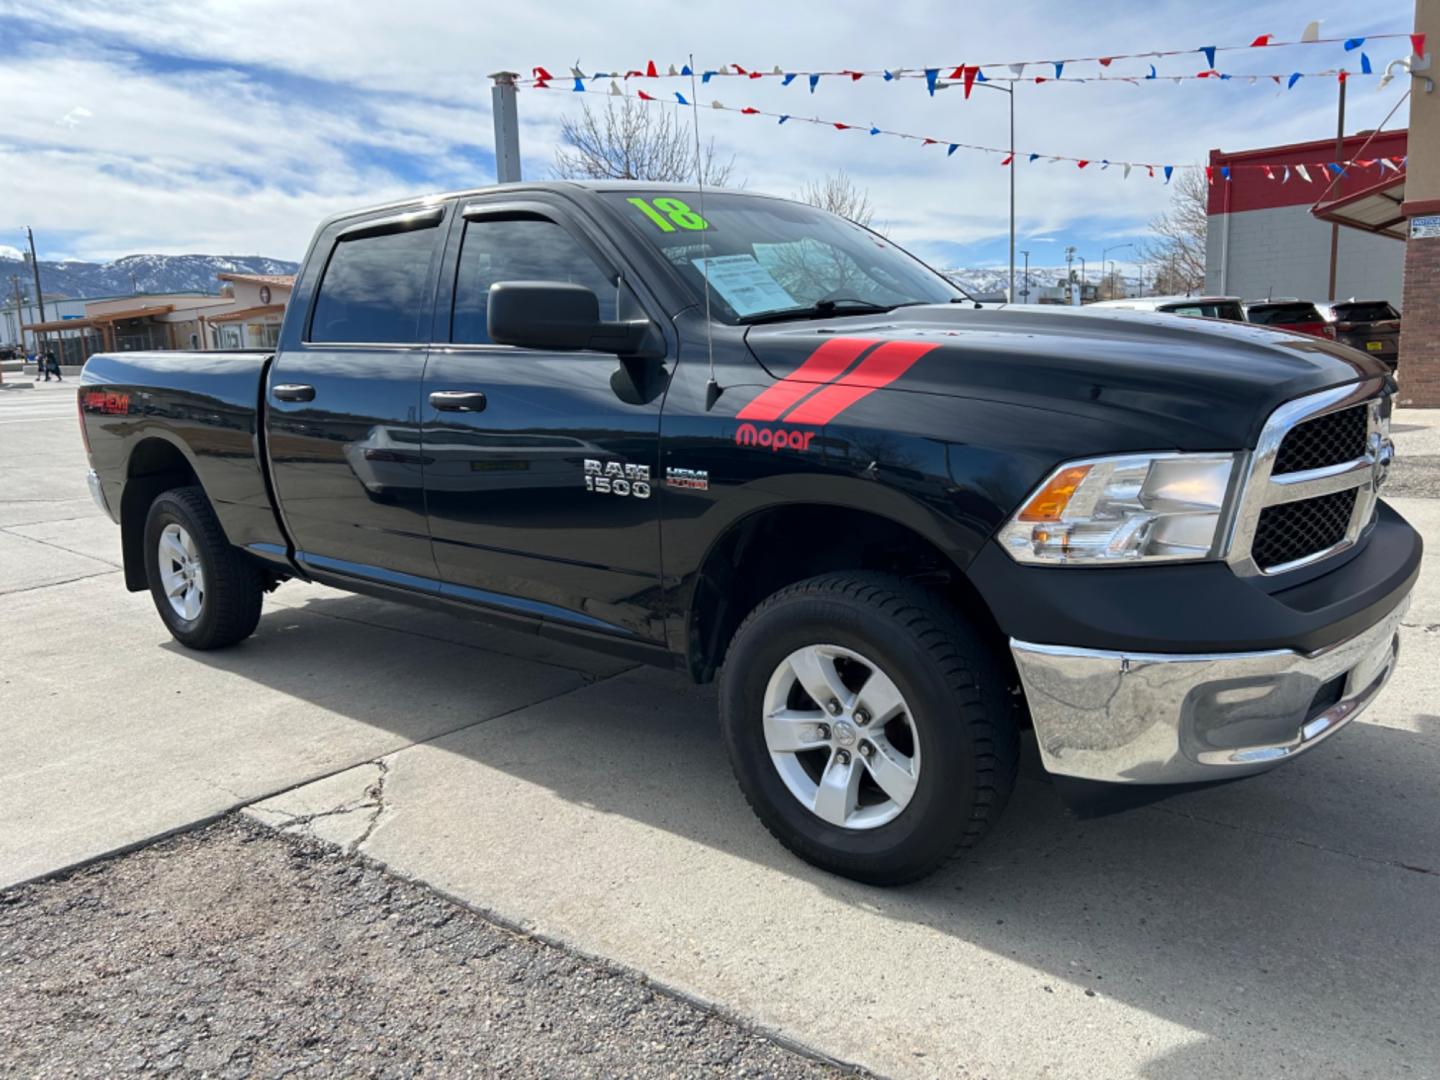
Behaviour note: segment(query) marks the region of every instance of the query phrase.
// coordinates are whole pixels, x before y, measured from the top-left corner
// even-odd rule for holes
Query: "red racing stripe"
[[[763,391],[736,414],[736,419],[767,422],[776,420],[785,411],[820,384],[826,383],[840,374],[863,352],[877,342],[873,339],[845,338],[829,339],[820,346],[792,373]]]
[[[937,348],[937,344],[906,341],[892,341],[884,344],[872,352],[849,374],[825,387],[790,412],[782,421],[788,424],[825,425],[848,408],[877,389],[887,386],[902,376],[920,357]]]

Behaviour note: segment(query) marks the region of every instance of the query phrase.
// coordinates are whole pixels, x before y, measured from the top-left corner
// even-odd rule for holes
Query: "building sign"
[[[1440,215],[1426,215],[1411,218],[1410,239],[1417,239],[1440,238]]]

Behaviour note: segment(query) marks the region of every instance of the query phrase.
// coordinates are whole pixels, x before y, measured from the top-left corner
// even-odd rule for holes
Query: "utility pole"
[[[1067,271],[1065,285],[1069,306],[1077,306],[1074,280],[1073,263],[1076,249],[1073,245],[1065,247],[1065,255]]]
[[[490,74],[494,84],[492,88],[492,108],[494,127],[497,183],[519,182],[521,178],[521,164],[518,135],[518,121],[515,80],[519,77],[518,73],[503,71]]]
[[[1028,269],[1028,264],[1030,253],[1027,249],[1020,251],[1024,258],[1024,268],[1021,294],[1024,298],[1023,302],[1029,304],[1030,287]]]
[[[1339,85],[1337,133],[1335,148],[1335,160],[1344,170],[1343,159],[1344,151],[1343,147],[1345,123],[1346,80],[1340,80]],[[1336,288],[1338,259],[1339,223],[1332,223],[1327,300],[1337,298]]]
[[[27,234],[30,252],[31,263],[36,293],[36,300],[40,323],[44,323],[46,319],[40,275],[33,235],[33,230],[27,225]],[[37,352],[41,352],[41,335],[37,334]]]

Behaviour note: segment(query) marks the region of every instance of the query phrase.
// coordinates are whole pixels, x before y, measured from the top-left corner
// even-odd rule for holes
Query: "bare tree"
[[[809,181],[795,197],[801,201],[844,217],[864,227],[870,227],[874,216],[874,209],[870,201],[867,189],[859,186],[843,171],[828,174],[820,181]]]
[[[1185,293],[1203,290],[1205,283],[1208,186],[1204,173],[1198,169],[1181,170],[1173,189],[1171,207],[1153,220],[1150,226],[1154,237],[1141,250],[1142,259],[1157,266],[1156,287],[1159,293]]]
[[[587,179],[628,179],[664,182],[695,181],[696,145],[693,130],[680,122],[676,113],[662,106],[648,106],[632,99],[609,101],[601,111],[584,102],[580,116],[564,118],[561,128],[562,146],[556,149],[553,173],[558,178]],[[704,184],[723,188],[732,181],[735,159],[718,160],[713,140],[701,150]]]

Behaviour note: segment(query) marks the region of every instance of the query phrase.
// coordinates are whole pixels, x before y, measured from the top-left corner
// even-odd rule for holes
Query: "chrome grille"
[[[1277,454],[1271,475],[1281,475],[1329,466],[1361,458],[1366,453],[1369,430],[1367,405],[1358,405],[1320,416],[1297,425],[1284,437]]]
[[[1380,396],[1383,383],[1377,379],[1357,385],[1324,391],[1284,404],[1269,417],[1250,460],[1231,530],[1227,559],[1236,573],[1245,576],[1276,574],[1310,565],[1353,546],[1373,522],[1378,489],[1392,454],[1387,428],[1388,402]]]
[[[1302,559],[1315,553],[1329,550],[1344,539],[1355,507],[1357,488],[1313,498],[1266,507],[1261,514],[1252,548],[1254,562],[1264,571]]]

